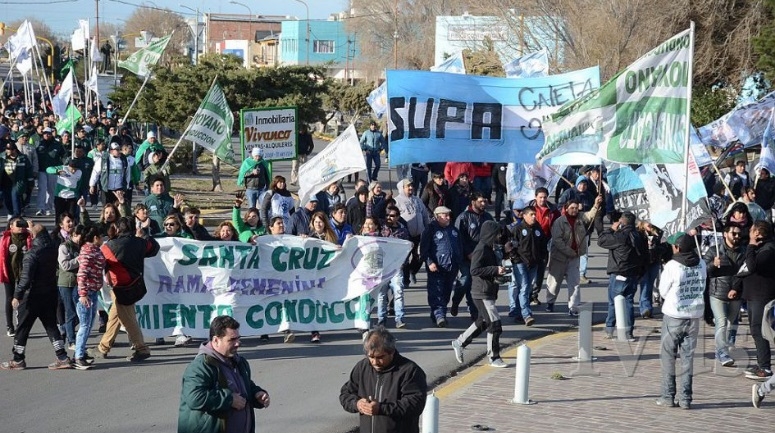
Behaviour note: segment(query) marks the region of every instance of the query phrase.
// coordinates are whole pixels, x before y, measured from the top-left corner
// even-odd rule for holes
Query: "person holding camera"
[[[521,211],[522,220],[515,224],[511,231],[512,240],[511,250],[507,251],[513,264],[513,272],[514,284],[509,286],[510,305],[512,302],[515,307],[515,321],[524,320],[525,326],[532,326],[534,322],[530,305],[530,300],[533,282],[535,281],[539,264],[546,259],[548,253],[547,246],[548,238],[537,221],[535,208],[528,206]],[[504,249],[509,250],[508,246]]]

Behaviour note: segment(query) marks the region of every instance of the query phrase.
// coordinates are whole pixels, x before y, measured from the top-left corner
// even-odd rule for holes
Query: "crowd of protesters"
[[[364,180],[357,180],[349,199],[340,181],[332,182],[304,203],[298,203],[285,177],[273,172],[258,147],[241,165],[236,183],[245,189],[235,199],[231,219],[223,221],[211,232],[201,225],[199,209],[186,205],[184,196],[172,193],[167,151],[149,130],[140,143],[129,128],[116,124],[117,110],[89,111],[83,107],[85,120],[74,127],[75,134],[57,130],[53,116],[24,111],[18,98],[3,99],[0,140],[5,147],[0,183],[8,224],[0,242],[0,280],[5,284],[7,335],[14,337],[13,360],[0,364],[2,369],[25,369],[25,342],[34,319],[41,319],[57,356],[49,368],[91,368],[95,357],[107,357],[122,325],[134,346],[129,361],[142,361],[151,355],[135,317],[133,304],[143,297],[142,260],[158,253],[156,238],[169,237],[251,243],[268,234],[312,237],[340,245],[353,235],[394,237],[413,243],[400,273],[377,289],[376,325],[386,325],[391,315],[397,328],[406,327],[405,289],[417,283],[416,274],[425,266],[428,313],[433,326],[447,327],[447,315],[458,316],[464,298],[472,326],[451,343],[458,361],[463,362],[463,349],[480,333],[487,332],[489,365],[504,367],[498,351],[503,322],[495,306],[500,285],[508,285],[508,318],[530,327],[538,321],[537,308],[554,314],[563,281],[568,289],[566,315],[577,316],[583,285],[591,282],[586,273],[588,248],[596,232],[598,246],[608,251],[608,298],[607,337],[616,338],[615,296],[625,297],[627,325],[624,338],[635,340],[636,311],[645,319],[654,317],[660,304],[663,315],[663,344],[690,358],[696,344],[697,322],[703,317],[715,326],[715,357],[722,366],[735,366],[731,353],[742,312],[746,313],[756,348],[756,364],[745,376],[759,381],[772,378],[770,340],[762,335],[762,322],[769,320],[765,308],[775,297],[774,243],[771,224],[775,194],[775,181],[764,168],[752,178],[740,160],[723,180],[712,173],[704,175],[712,218],[702,226],[666,238],[661,229],[615,208],[602,166],[570,167],[555,192],[538,187],[531,202],[507,201],[505,164],[465,163],[460,162],[416,164],[401,168],[409,177],[398,180],[396,193],[384,191],[377,177],[384,144],[372,126],[360,142],[370,168]],[[691,405],[691,381],[676,390],[674,368],[666,357],[663,361],[663,392],[658,404]],[[85,350],[92,317],[100,311],[100,344],[91,351]],[[54,215],[57,225],[50,230],[24,217]],[[703,278],[688,284],[685,274],[700,270]],[[710,243],[701,234],[713,229],[722,235]],[[113,290],[100,297],[104,276]],[[186,345],[191,337],[178,335],[174,344]],[[753,389],[762,398],[772,384]],[[294,332],[287,331],[283,341],[294,342]],[[310,335],[311,342],[322,341],[318,331]]]

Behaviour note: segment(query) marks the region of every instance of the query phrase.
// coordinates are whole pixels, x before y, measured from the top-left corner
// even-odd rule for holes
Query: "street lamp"
[[[310,23],[309,8],[306,2],[302,0],[294,0],[304,5],[306,9],[306,65],[309,65],[310,53]]]
[[[195,47],[193,61],[194,65],[198,64],[199,44],[199,10],[197,6],[196,10],[182,4],[179,4],[180,7],[191,11],[195,13],[195,26],[194,37]]]
[[[247,5],[243,3],[233,0],[231,0],[229,3],[242,6],[248,9],[249,13],[249,25],[251,37],[248,41],[249,42],[248,47],[248,53],[247,66],[249,69],[252,62],[252,43],[255,38],[255,34],[253,31],[253,16],[251,8]]]

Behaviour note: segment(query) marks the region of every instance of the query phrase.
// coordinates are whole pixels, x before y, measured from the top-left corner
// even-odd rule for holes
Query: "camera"
[[[497,284],[502,285],[510,283],[512,280],[513,270],[513,266],[511,265],[506,265],[504,266],[505,270],[505,274],[501,275],[495,277],[494,280]]]

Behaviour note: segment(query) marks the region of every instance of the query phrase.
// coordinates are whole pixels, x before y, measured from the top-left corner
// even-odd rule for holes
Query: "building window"
[[[314,40],[314,52],[316,53],[329,54],[333,54],[334,52],[335,41],[331,40]]]

